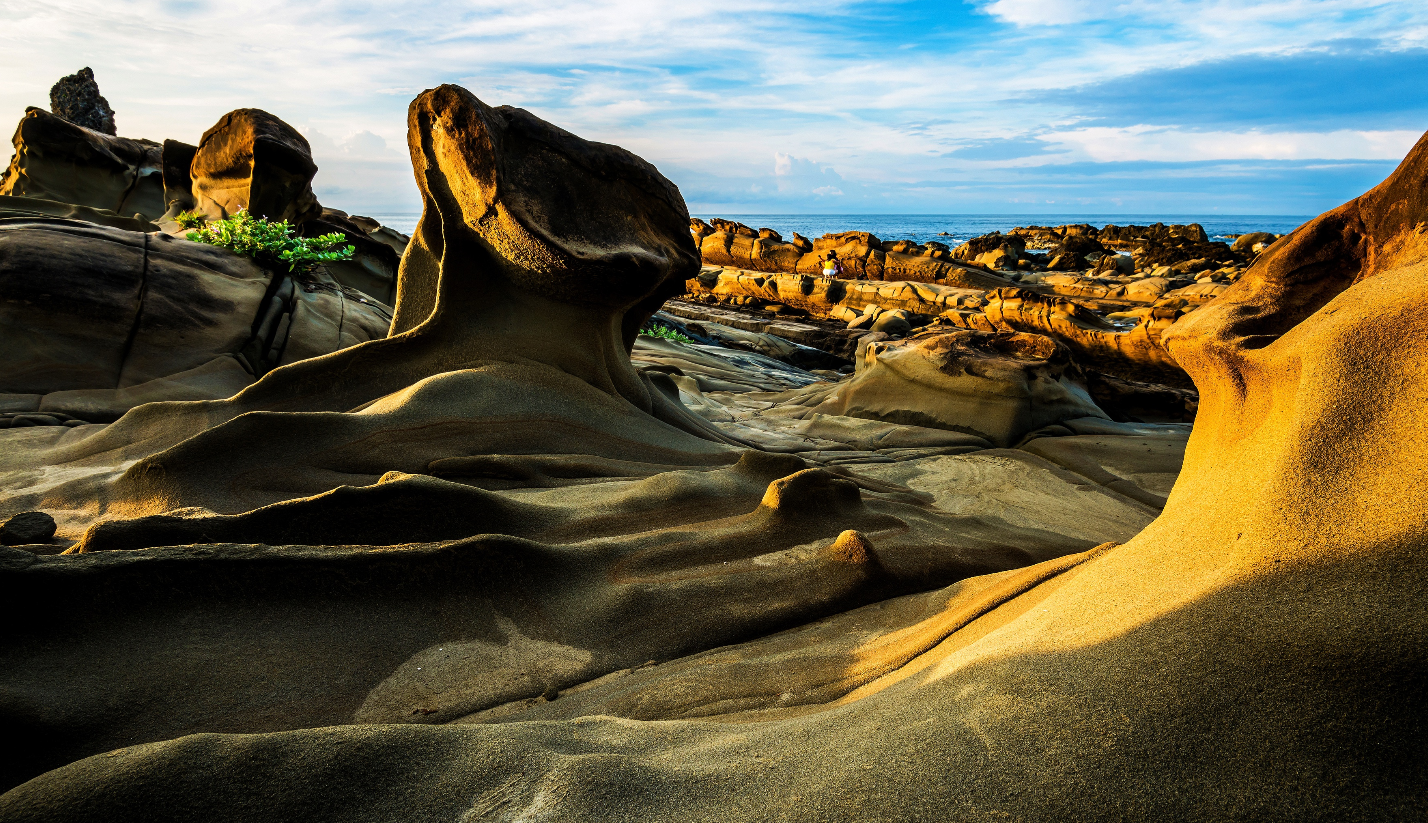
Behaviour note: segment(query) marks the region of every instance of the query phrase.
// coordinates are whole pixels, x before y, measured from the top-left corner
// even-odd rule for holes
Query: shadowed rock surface
[[[39,108],[27,108],[13,136],[15,153],[0,184],[0,195],[20,196],[107,210],[121,216],[155,220],[165,212],[162,147],[152,142],[111,136],[81,127]]]
[[[0,221],[0,307],[0,411],[60,412],[91,421],[111,421],[137,405],[154,400],[209,399],[232,396],[278,365],[385,336],[391,316],[385,308],[321,275],[301,279],[263,269],[244,256],[162,234],[105,227],[77,219],[12,217]]]
[[[517,109],[491,109],[457,87],[422,94],[410,107],[410,145],[426,208],[403,261],[393,336],[275,370],[231,400],[145,406],[98,432],[6,432],[0,467],[16,506],[38,497],[83,513],[85,552],[56,558],[0,549],[8,634],[0,649],[9,782],[33,778],[0,797],[4,819],[279,819],[829,820],[834,819],[1407,819],[1422,816],[1428,628],[1422,608],[1424,528],[1426,453],[1420,433],[1428,344],[1423,279],[1428,272],[1428,138],[1381,187],[1278,241],[1235,286],[1163,338],[1201,390],[1201,411],[1163,514],[1116,489],[1165,493],[1179,461],[1166,428],[1064,418],[1005,450],[965,433],[835,415],[806,420],[809,450],[757,451],[678,403],[682,375],[634,371],[628,357],[640,322],[699,266],[678,192],[638,157],[569,135]],[[904,343],[902,357],[1004,367],[991,341],[1012,341],[1038,355],[1052,340],[952,334],[945,351]]]

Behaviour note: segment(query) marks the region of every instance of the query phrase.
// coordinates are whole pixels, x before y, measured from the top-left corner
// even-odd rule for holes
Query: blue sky
[[[1385,177],[1428,126],[1428,2],[1351,0],[972,0],[968,2],[851,2],[608,0],[350,2],[254,0],[0,0],[0,112],[18,120],[26,105],[47,105],[47,89],[59,77],[89,64],[116,112],[121,135],[193,141],[224,112],[244,105],[268,109],[307,134],[320,169],[315,188],[325,205],[374,214],[419,209],[405,148],[405,106],[418,91],[447,81],[464,85],[490,104],[518,105],[584,137],[620,144],[647,158],[679,185],[692,211],[700,213],[928,213],[1315,214],[1355,196]]]

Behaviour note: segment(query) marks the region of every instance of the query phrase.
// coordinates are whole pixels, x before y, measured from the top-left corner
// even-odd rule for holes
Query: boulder
[[[201,137],[190,168],[192,198],[196,209],[211,219],[223,219],[243,209],[271,220],[285,220],[295,226],[321,214],[321,208],[311,190],[311,182],[317,170],[307,140],[293,128],[275,116],[258,109],[237,109],[225,115]]]
[[[883,333],[892,336],[903,336],[910,332],[912,327],[906,312],[899,310],[880,313],[873,321],[869,327],[871,331]]]
[[[117,134],[113,110],[107,101],[100,93],[91,68],[85,67],[75,74],[63,77],[50,90],[51,112],[57,116],[86,129],[113,136]]]
[[[860,344],[856,376],[833,387],[810,386],[781,398],[790,406],[809,409],[800,415],[838,415],[968,433],[1000,446],[1015,445],[1026,433],[1065,419],[1106,417],[1086,393],[1080,373],[1066,347],[1046,336],[1016,332],[959,330],[927,331],[906,340]]]
[[[975,262],[979,263],[993,269],[1015,269],[1018,259],[1017,250],[1003,246],[977,256]]]
[[[0,183],[0,194],[43,199],[104,210],[119,216],[155,220],[165,212],[162,147],[154,142],[112,136],[78,126],[44,110],[30,107],[20,121],[13,138],[15,153]]]
[[[1202,244],[1184,243],[1177,245],[1156,245],[1147,247],[1137,252],[1136,257],[1137,267],[1143,269],[1153,269],[1162,266],[1169,266],[1181,271],[1199,271],[1216,269],[1222,266],[1236,264],[1237,256],[1226,243],[1219,242]]]
[[[9,546],[47,543],[56,533],[56,522],[52,516],[42,511],[28,511],[13,515],[0,524],[0,544]]]
[[[985,254],[1004,247],[1010,252],[1019,253],[1024,250],[1026,241],[1022,236],[1014,234],[1004,235],[997,232],[972,238],[957,247],[952,252],[953,257],[963,260],[976,260]]]
[[[1121,249],[1134,249],[1160,245],[1178,245],[1186,243],[1196,245],[1208,243],[1208,237],[1200,224],[1194,223],[1185,225],[1156,223],[1150,226],[1123,226],[1107,225],[1096,233],[1096,237],[1104,246]]]
[[[1238,236],[1231,246],[1231,250],[1238,254],[1252,254],[1271,244],[1277,239],[1277,235],[1266,232],[1253,232]]]
[[[1085,258],[1094,253],[1104,254],[1106,249],[1095,237],[1088,234],[1067,234],[1062,237],[1060,244],[1051,251],[1053,256],[1070,255],[1072,259]]]

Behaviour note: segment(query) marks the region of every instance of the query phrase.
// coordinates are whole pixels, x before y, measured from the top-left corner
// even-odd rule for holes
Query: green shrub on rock
[[[654,323],[650,323],[639,329],[641,335],[683,343],[690,344],[697,342],[681,333],[668,327]]]
[[[351,245],[344,245],[346,237],[338,232],[309,238],[294,236],[292,227],[285,221],[271,221],[242,210],[227,218],[202,223],[201,228],[186,235],[189,240],[217,246],[251,257],[261,265],[272,268],[284,266],[292,273],[308,272],[319,263],[351,259],[356,249]]]
[[[206,221],[206,216],[200,212],[194,210],[181,212],[175,217],[175,221],[180,227],[188,229],[196,229],[202,227]]]

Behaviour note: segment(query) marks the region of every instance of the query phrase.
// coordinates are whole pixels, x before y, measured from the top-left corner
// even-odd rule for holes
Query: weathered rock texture
[[[15,153],[0,183],[0,195],[23,196],[107,210],[124,217],[138,215],[151,221],[165,212],[162,147],[150,141],[111,136],[81,127],[39,108],[28,108],[13,137]]]
[[[242,209],[271,220],[286,220],[294,226],[321,214],[321,208],[311,190],[311,181],[317,170],[307,140],[293,128],[276,117],[260,109],[238,109],[227,114],[202,135],[191,163],[192,193],[196,208],[211,219],[225,218]]]
[[[76,125],[111,136],[117,134],[113,110],[106,99],[100,94],[92,69],[85,67],[75,74],[63,77],[50,89],[51,112],[56,115]]]
[[[76,500],[78,470],[103,473],[102,445],[140,460],[102,498],[126,504],[84,537],[88,554],[56,558],[0,549],[8,633],[1,649],[10,782],[53,768],[2,796],[0,815],[10,819],[260,819],[351,820],[502,818],[677,820],[1012,819],[1052,820],[1416,819],[1428,811],[1421,723],[1428,704],[1428,618],[1423,611],[1427,446],[1420,434],[1428,348],[1427,138],[1384,185],[1277,242],[1235,286],[1165,336],[1201,389],[1202,409],[1165,511],[1138,535],[1095,540],[1155,510],[1116,491],[1165,479],[1175,454],[1159,428],[1067,419],[1016,449],[978,449],[974,435],[835,416],[805,422],[808,435],[938,445],[943,455],[846,467],[731,447],[667,412],[658,456],[642,395],[665,384],[647,373],[623,383],[623,332],[649,296],[698,270],[675,191],[636,160],[443,86],[413,103],[411,136],[427,210],[403,264],[396,336],[276,371],[232,401],[153,408],[98,433],[8,434],[0,467],[47,465],[51,500]],[[525,363],[499,366],[482,345],[513,338],[470,314],[491,303],[506,317],[546,318],[606,361],[581,360],[555,341],[529,341]],[[583,202],[612,245],[563,257],[567,236],[522,207]],[[616,296],[600,310],[560,311],[560,299],[587,279]]]
[[[801,625],[864,603],[1071,553],[1135,533],[1155,509],[1029,453],[979,464],[1000,491],[967,515],[935,505],[939,494],[849,473],[839,461],[953,456],[992,445],[973,434],[826,414],[804,420],[803,456],[748,449],[736,426],[727,430],[680,405],[682,373],[634,370],[628,355],[640,325],[699,265],[680,194],[649,165],[619,148],[583,141],[517,109],[490,107],[449,85],[423,94],[409,109],[410,143],[426,207],[402,264],[392,336],[275,369],[228,401],[149,403],[105,428],[7,430],[0,465],[8,489],[4,509],[53,511],[61,538],[79,539],[68,557],[4,554],[0,603],[26,614],[40,602],[58,619],[21,621],[0,650],[6,687],[0,705],[17,737],[4,755],[9,784],[97,752],[194,733],[279,731],[349,723],[445,723],[541,698],[656,660],[669,660]],[[1081,499],[1079,516],[1052,504],[1030,517],[1009,516],[1001,501],[1019,495]],[[31,802],[33,784],[4,799],[6,815]],[[959,463],[926,472],[941,479],[963,470]]]
[[[1047,335],[1064,342],[1078,362],[1124,378],[1182,385],[1189,381],[1159,339],[1182,313],[1170,308],[1149,310],[1129,329],[1120,328],[1074,302],[1021,289],[1001,288],[985,292],[923,283],[830,282],[799,275],[764,275],[752,272],[707,270],[688,282],[690,292],[718,297],[746,297],[798,307],[815,316],[849,320],[872,309],[901,309],[962,328],[985,331],[1028,332]],[[1219,286],[1216,295],[1227,287]]]
[[[74,219],[13,217],[0,226],[0,327],[0,411],[60,412],[93,421],[112,421],[134,406],[156,400],[219,399],[235,394],[278,365],[322,354],[385,335],[390,318],[385,308],[325,277],[297,279],[260,268],[249,259],[215,247],[180,240],[161,233],[110,228]]]

